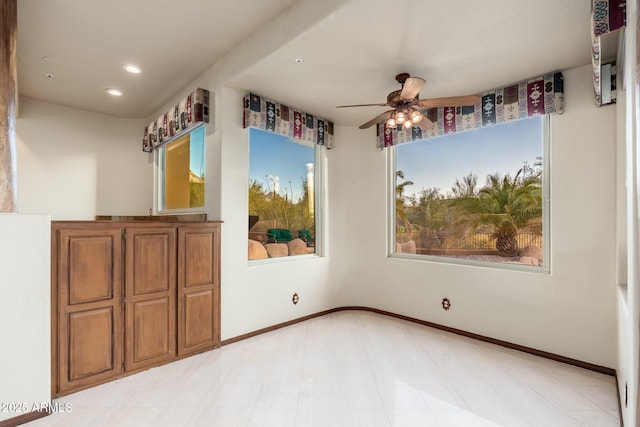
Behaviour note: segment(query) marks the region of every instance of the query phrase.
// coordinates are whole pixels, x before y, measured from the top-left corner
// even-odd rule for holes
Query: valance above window
[[[592,0],[592,5],[591,22],[593,79],[596,104],[599,106],[603,104],[602,93],[602,63],[601,38],[607,34],[612,33],[622,28],[626,25],[626,0]],[[611,89],[615,89],[615,83]]]
[[[197,88],[167,112],[151,123],[145,128],[143,140],[143,151],[149,152],[180,136],[196,125],[203,122],[209,123],[209,91],[205,89]]]
[[[562,113],[564,108],[563,77],[562,72],[556,72],[484,93],[481,98],[481,103],[471,106],[456,106],[433,108],[420,111],[435,125],[429,129],[423,129],[416,125],[408,129],[399,126],[395,128],[387,128],[384,121],[377,125],[377,144],[379,149],[406,142],[445,135],[526,118],[537,115],[555,112]]]
[[[304,141],[326,146],[330,150],[334,145],[334,123],[326,120],[259,96],[248,92],[243,101],[244,109],[243,128],[253,127]]]

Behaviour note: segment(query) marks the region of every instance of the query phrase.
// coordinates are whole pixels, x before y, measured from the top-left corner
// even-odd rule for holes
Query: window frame
[[[387,257],[392,258],[455,265],[490,268],[515,271],[528,272],[550,275],[552,267],[551,254],[552,249],[551,234],[551,184],[550,180],[551,154],[551,114],[543,114],[542,119],[542,198],[543,202],[542,213],[542,236],[543,266],[531,266],[520,264],[504,263],[443,256],[400,253],[396,252],[396,174],[396,151],[394,146],[387,150],[386,164],[387,170]],[[425,138],[410,143],[419,143],[432,138]],[[443,138],[448,137],[444,134]]]
[[[207,171],[206,140],[206,122],[201,122],[193,126],[165,141],[160,145],[154,148],[154,163],[153,202],[153,207],[149,212],[157,215],[195,214],[205,213],[206,203],[206,183]],[[162,155],[161,152],[166,153],[166,146],[176,141],[181,138],[189,135],[200,128],[204,128],[203,131],[204,138],[203,145],[203,154],[205,165],[205,201],[202,207],[170,209],[160,209],[160,204],[164,197],[162,193],[164,190],[164,186],[160,185],[160,175],[164,170],[160,163]]]
[[[251,129],[274,134],[283,138],[287,138],[314,149],[314,208],[315,230],[315,252],[313,253],[282,257],[247,260],[249,266],[254,266],[267,264],[316,259],[326,256],[324,240],[324,222],[327,213],[325,208],[326,170],[326,146],[317,144],[257,128],[249,127],[247,130],[247,170],[246,205],[245,210],[248,216],[249,208],[249,203],[248,194],[250,179],[250,170],[249,153],[251,142]]]

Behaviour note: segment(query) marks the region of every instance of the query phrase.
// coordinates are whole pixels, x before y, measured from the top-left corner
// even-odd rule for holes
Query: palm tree
[[[480,218],[479,214],[482,212],[479,203],[479,189],[477,188],[478,178],[476,174],[470,172],[461,179],[457,179],[448,194],[450,205],[450,212],[452,219],[449,229],[449,235],[448,244],[456,244],[461,239],[471,237],[475,234],[480,223]]]
[[[405,231],[410,232],[411,225],[408,219],[405,209],[404,190],[406,186],[413,185],[413,182],[408,180],[403,182],[396,184],[396,228],[399,223],[405,226]],[[404,180],[405,178],[403,171],[399,170],[396,173],[396,179],[400,179]]]
[[[532,225],[542,216],[542,200],[541,173],[525,176],[523,167],[516,174],[513,178],[508,174],[502,177],[498,173],[487,176],[487,184],[479,191],[474,208],[479,223],[488,225],[493,229],[492,238],[496,239],[496,249],[503,255],[512,256],[517,254],[519,249],[516,237],[519,230]]]
[[[451,189],[452,197],[457,199],[466,198],[473,198],[477,196],[477,182],[478,178],[477,175],[471,172],[462,178],[462,180],[457,179]]]

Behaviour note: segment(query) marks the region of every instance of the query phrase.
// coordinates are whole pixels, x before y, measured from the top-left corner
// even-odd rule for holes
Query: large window
[[[203,125],[159,148],[157,154],[158,163],[157,172],[158,203],[157,210],[161,213],[202,211],[204,207],[205,165],[205,129]]]
[[[394,245],[392,252],[421,255],[437,260],[475,264],[490,263],[507,263],[510,267],[528,265],[548,268],[548,261],[543,254],[548,253],[547,223],[548,201],[547,158],[548,120],[545,115],[460,133],[395,146],[395,166],[392,171],[395,190],[395,220],[393,225]]]
[[[262,130],[250,128],[249,193],[249,238],[253,243],[253,250],[250,244],[249,259],[267,258],[315,253],[316,249],[316,175],[316,148],[314,145]]]

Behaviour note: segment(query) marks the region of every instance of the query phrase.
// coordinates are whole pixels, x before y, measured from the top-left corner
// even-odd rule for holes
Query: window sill
[[[408,260],[424,262],[428,262],[434,264],[440,264],[457,265],[463,267],[476,267],[519,272],[542,274],[549,275],[551,271],[547,265],[537,266],[523,264],[515,262],[495,262],[470,259],[425,255],[421,255],[401,253],[391,253],[388,258],[403,260]]]
[[[315,259],[319,259],[324,258],[315,252],[311,254],[295,255],[270,258],[247,260],[249,266],[253,266],[274,264],[287,262],[298,261],[306,261]]]

